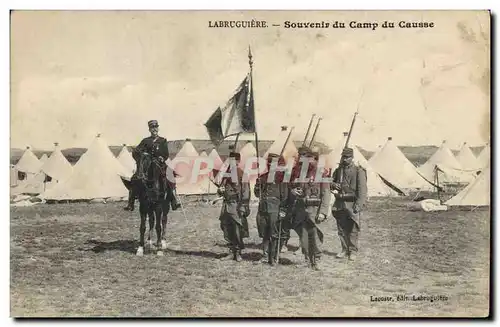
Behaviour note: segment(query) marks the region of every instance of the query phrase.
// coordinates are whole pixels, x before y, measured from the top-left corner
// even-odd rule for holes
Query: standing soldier
[[[345,148],[342,153],[341,162],[338,168],[334,171],[333,176],[332,190],[335,196],[335,201],[332,210],[332,215],[336,218],[338,233],[341,243],[342,251],[337,254],[337,258],[344,258],[347,256],[349,260],[354,261],[358,252],[358,236],[360,229],[360,215],[366,201],[367,193],[367,177],[366,170],[353,162],[353,148]]]
[[[243,180],[243,171],[237,167],[237,163],[240,159],[240,154],[235,152],[231,152],[230,157],[237,161],[235,164],[230,165],[229,169],[236,169],[237,180],[233,180],[232,175],[226,176],[221,180],[221,185],[218,189],[218,194],[223,197],[223,206],[220,219],[222,228],[229,241],[229,246],[232,256],[225,257],[238,261],[242,261],[241,252],[244,248],[243,238],[245,235],[245,225],[243,220],[250,214],[249,204],[250,200],[250,187],[248,182]]]
[[[267,159],[267,171],[258,177],[254,190],[255,196],[260,197],[257,218],[259,233],[263,240],[263,255],[262,262],[266,262],[273,266],[277,263],[278,253],[283,245],[286,235],[287,228],[283,224],[287,222],[281,221],[281,229],[280,226],[280,220],[284,220],[285,216],[280,216],[280,211],[286,211],[286,206],[288,187],[283,182],[284,172],[275,172],[274,179],[269,180],[269,174],[273,175],[270,171],[273,160],[280,165],[284,165],[284,160],[282,156],[270,152]]]
[[[165,161],[168,159],[169,155],[168,144],[167,140],[159,135],[159,126],[157,120],[150,120],[148,125],[151,136],[144,138],[131,154],[138,165],[142,153],[147,153],[159,159],[159,160],[163,165],[163,170],[166,175],[166,170],[168,166]],[[133,211],[136,196],[134,184],[136,183],[138,171],[136,170],[131,179],[131,186],[129,192],[128,206],[123,209],[125,210]],[[177,210],[179,206],[180,201],[178,201],[175,186],[175,180],[166,180],[170,187],[168,188],[172,199],[171,205],[173,210]]]
[[[327,219],[330,197],[330,183],[323,179],[328,176],[326,171],[317,165],[317,159],[319,154],[312,152],[308,147],[301,147],[299,150],[299,161],[294,168],[293,179],[291,182],[288,202],[290,210],[287,214],[292,217],[291,225],[300,237],[301,247],[309,267],[315,270],[319,270],[319,262],[322,252],[323,234],[318,225]],[[308,166],[306,170],[304,164]],[[323,170],[318,173],[319,169]]]

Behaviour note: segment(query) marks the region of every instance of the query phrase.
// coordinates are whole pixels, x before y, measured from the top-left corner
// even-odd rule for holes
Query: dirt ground
[[[326,316],[339,317],[481,317],[489,315],[490,229],[490,214],[489,210],[455,211],[429,213],[407,211],[408,200],[372,199],[362,218],[360,243],[361,253],[356,263],[334,258],[340,247],[335,224],[332,218],[321,225],[325,235],[322,271],[316,272],[302,266],[302,257],[289,252],[282,254],[282,265],[274,268],[260,263],[261,253],[255,222],[256,206],[249,218],[251,238],[245,239],[247,246],[241,263],[219,260],[227,250],[223,247],[218,218],[220,207],[189,204],[186,209],[186,217],[179,211],[170,214],[168,225],[168,250],[162,258],[148,252],[143,258],[135,255],[139,233],[139,219],[137,211],[132,213],[123,211],[124,203],[98,204],[55,204],[11,209],[11,317],[56,317],[60,316],[91,317],[242,317],[257,316],[280,317]],[[408,296],[442,296],[438,301],[397,301],[397,295]],[[289,249],[297,249],[298,237],[293,231]],[[372,301],[376,297],[392,297],[394,301]]]

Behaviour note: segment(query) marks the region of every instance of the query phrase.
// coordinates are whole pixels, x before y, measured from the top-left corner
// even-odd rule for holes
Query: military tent
[[[118,161],[125,167],[130,174],[131,175],[135,172],[136,168],[136,163],[128,149],[125,143],[123,146],[118,156],[117,157]]]
[[[462,168],[466,170],[479,170],[482,168],[476,156],[474,155],[469,147],[465,141],[456,157]]]
[[[490,151],[491,151],[489,143],[483,148],[478,157],[478,161],[481,168],[483,168],[489,165],[491,160],[490,159]]]
[[[42,167],[42,171],[51,178],[51,183],[57,183],[62,182],[69,178],[73,171],[73,167],[65,157],[62,153],[59,148],[58,143],[55,144],[55,149]]]
[[[445,204],[451,206],[490,206],[490,174],[491,174],[489,165],[475,178],[476,179],[456,195],[446,202]]]
[[[427,181],[418,173],[416,168],[406,157],[393,142],[391,137],[389,137],[385,145],[382,147],[372,156],[368,162],[377,174],[403,192],[406,193],[423,190],[430,191],[434,190],[434,186]]]
[[[49,200],[86,200],[108,198],[119,198],[128,196],[128,191],[120,177],[130,178],[130,172],[125,168],[120,163],[112,153],[104,139],[98,134],[88,149],[81,157],[73,168],[73,172],[68,179],[63,182],[44,192],[40,197]]]
[[[271,145],[265,153],[263,158],[266,159],[270,152],[271,153],[278,154],[282,153],[283,157],[288,161],[291,159],[296,158],[298,154],[298,150],[293,142],[294,138],[293,131],[289,131],[287,126],[282,126],[279,134]]]
[[[430,182],[437,182],[441,185],[461,183],[468,183],[474,178],[474,174],[472,171],[468,171],[463,168],[457,160],[448,146],[446,141],[443,142],[437,151],[421,166],[416,169],[424,178]]]
[[[47,154],[44,153],[39,160],[40,160],[40,162],[44,163],[46,162],[48,158]]]

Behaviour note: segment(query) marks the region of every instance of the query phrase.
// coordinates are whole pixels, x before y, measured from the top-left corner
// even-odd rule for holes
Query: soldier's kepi
[[[353,148],[345,148],[342,152],[341,162],[339,166],[333,173],[332,177],[333,181],[331,189],[335,197],[335,201],[332,210],[332,216],[336,219],[337,223],[338,234],[341,242],[342,250],[337,256],[339,258],[349,257],[350,260],[355,260],[358,250],[358,237],[360,229],[360,218],[361,212],[365,204],[367,196],[367,179],[366,170],[353,162]]]
[[[299,160],[294,168],[290,185],[290,189],[288,199],[288,210],[292,211],[286,214],[292,218],[291,227],[299,234],[302,250],[305,256],[306,262],[312,269],[319,270],[319,262],[322,253],[323,233],[318,225],[327,219],[330,199],[330,185],[326,169],[318,166],[318,161],[319,153],[313,151],[308,147],[304,146],[299,149]]]
[[[161,164],[165,172],[165,176],[169,175],[166,170],[169,168],[165,161],[169,158],[168,141],[159,135],[159,125],[157,120],[150,120],[148,123],[149,130],[151,135],[143,139],[137,147],[133,150],[132,155],[138,165],[140,158],[143,153],[146,153],[157,159]],[[170,177],[167,181],[170,187],[168,187],[168,196],[172,198],[171,204],[172,210],[176,210],[180,207],[180,202],[177,198],[175,180]],[[131,179],[131,186],[129,192],[128,206],[123,209],[133,211],[135,199],[136,197],[134,183],[137,183],[137,169]]]
[[[248,182],[243,179],[243,172],[237,165],[240,159],[240,154],[235,152],[231,152],[229,157],[235,161],[229,165],[228,170],[222,180],[218,190],[218,194],[223,197],[223,205],[220,218],[222,228],[225,238],[229,243],[228,245],[230,249],[232,256],[225,257],[238,261],[242,261],[241,252],[244,248],[243,238],[248,236],[248,229],[247,218],[250,214],[249,202],[250,200],[250,187]],[[230,171],[235,168],[236,172]]]

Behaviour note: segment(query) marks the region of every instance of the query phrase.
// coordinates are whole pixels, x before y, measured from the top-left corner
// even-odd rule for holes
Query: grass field
[[[339,244],[334,223],[331,219],[322,225],[326,237],[321,271],[316,272],[302,266],[302,257],[289,252],[282,255],[282,265],[274,268],[258,262],[261,256],[255,222],[255,206],[249,219],[251,234],[241,263],[218,260],[227,250],[219,244],[223,241],[218,220],[219,208],[201,204],[188,206],[186,219],[180,211],[170,214],[168,226],[168,250],[163,258],[150,253],[141,258],[136,256],[139,222],[138,213],[123,212],[124,203],[100,204],[55,204],[11,209],[11,316],[20,317],[48,316],[126,316],[130,317],[169,316],[225,317],[256,316],[291,317],[307,316],[452,317],[487,316],[489,312],[490,213],[486,210],[429,213],[408,211],[404,200],[372,200],[362,218],[361,255],[355,263],[335,259]],[[370,296],[394,296],[398,295],[439,295],[448,297],[446,301],[413,301],[371,302]],[[290,249],[297,249],[297,236],[292,232]]]

